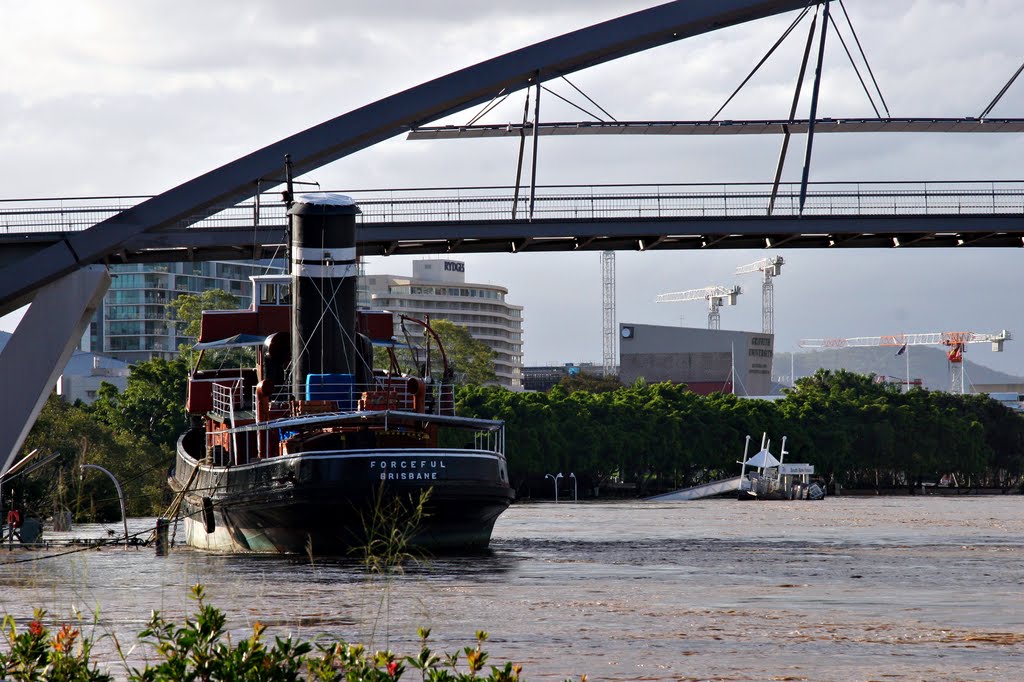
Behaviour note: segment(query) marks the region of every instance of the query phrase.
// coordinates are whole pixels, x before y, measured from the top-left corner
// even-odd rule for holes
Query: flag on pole
[[[906,352],[907,348],[907,343],[904,343],[897,352],[896,355],[897,357],[904,354]]]

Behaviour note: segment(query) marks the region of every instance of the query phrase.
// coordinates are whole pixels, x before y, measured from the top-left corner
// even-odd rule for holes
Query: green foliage
[[[60,457],[41,469],[14,480],[5,491],[5,497],[13,486],[24,516],[46,517],[60,509],[74,510],[79,520],[111,521],[120,519],[120,508],[116,492],[106,476],[91,475],[82,480],[78,466],[82,463],[98,464],[114,472],[124,489],[129,515],[149,515],[157,512],[162,505],[167,490],[166,477],[168,455],[157,450],[149,439],[140,437],[131,432],[113,427],[96,417],[91,408],[79,404],[69,405],[53,393],[45,404],[23,446],[23,455],[37,449],[42,457],[56,452]]]
[[[110,470],[123,486],[129,515],[149,515],[157,513],[165,504],[167,495],[166,470],[172,460],[177,439],[189,426],[184,406],[186,396],[188,368],[184,360],[153,359],[134,365],[123,393],[109,383],[102,384],[95,402],[89,406],[67,404],[55,395],[50,397],[25,442],[24,453],[37,449],[46,454],[57,452],[62,456],[37,473],[19,480],[15,486],[22,498],[22,508],[30,514],[46,516],[61,508],[73,509],[80,520],[108,521],[120,519],[120,508],[116,493],[105,476],[87,476],[84,482],[80,480],[78,465],[82,463],[97,464]]]
[[[156,358],[133,365],[124,391],[120,392],[112,384],[102,383],[97,399],[92,406],[93,414],[102,422],[113,428],[148,440],[157,447],[173,447],[178,437],[188,426],[185,404],[189,369],[185,360],[179,357],[172,360]]]
[[[176,322],[179,331],[185,335],[195,339],[199,337],[201,329],[201,319],[203,310],[229,310],[238,309],[240,304],[239,298],[220,289],[208,289],[199,294],[187,293],[181,293],[169,303],[168,317]]]
[[[510,662],[484,670],[490,657],[483,647],[489,636],[485,631],[476,632],[476,645],[464,647],[465,665],[460,667],[459,652],[438,655],[429,648],[430,629],[419,629],[420,649],[416,655],[401,656],[389,650],[371,652],[363,645],[339,641],[328,644],[316,644],[277,637],[271,646],[264,641],[265,626],[255,623],[252,635],[234,645],[227,634],[226,617],[221,611],[205,602],[205,591],[200,584],[191,589],[191,596],[197,603],[197,611],[180,626],[155,613],[139,636],[140,643],[155,653],[160,662],[129,670],[128,679],[133,682],[227,681],[276,682],[307,680],[313,682],[397,682],[408,668],[418,671],[423,682],[518,682],[522,667]],[[26,632],[17,633],[13,619],[8,616],[3,623],[8,651],[0,651],[0,676],[13,682],[105,682],[114,678],[97,670],[90,660],[92,642],[76,628],[64,624],[52,639],[42,621],[45,614],[37,611]]]
[[[381,486],[375,495],[373,505],[366,517],[362,519],[366,544],[356,548],[366,569],[375,574],[384,575],[402,570],[403,565],[418,558],[410,549],[411,543],[420,527],[432,489],[423,490],[415,499],[407,501],[403,498],[391,495]]]
[[[699,396],[678,385],[640,383],[599,393],[557,386],[547,393],[514,393],[491,387],[466,387],[457,394],[458,410],[465,416],[506,420],[510,475],[515,486],[528,495],[531,485],[542,485],[539,494],[551,494],[543,475],[552,472],[574,472],[583,490],[615,480],[632,484],[640,494],[681,487],[735,475],[745,434],[757,441],[763,431],[773,438],[773,451],[784,434],[791,460],[813,463],[820,474],[846,487],[911,486],[952,472],[963,485],[1019,486],[1024,467],[1024,418],[985,396],[962,396],[916,390],[904,395],[896,386],[876,382],[872,376],[823,370],[798,382],[782,401],[744,400],[728,394]]]
[[[208,289],[199,294],[182,293],[169,303],[168,318],[174,320],[180,333],[195,340],[199,338],[201,331],[202,314],[204,310],[237,310],[242,302],[237,297],[220,289]],[[234,367],[251,367],[256,363],[253,348],[236,348],[205,352],[199,368]],[[179,344],[179,353],[190,366],[196,363],[197,354],[190,344]]]
[[[597,393],[612,391],[622,388],[623,385],[617,376],[607,376],[585,373],[581,373],[573,375],[568,375],[562,378],[558,385],[569,392],[580,391],[587,391]]]
[[[25,631],[18,633],[13,618],[9,616],[5,617],[2,626],[8,647],[6,652],[0,650],[0,678],[17,682],[106,682],[113,679],[110,675],[98,671],[91,661],[92,641],[82,635],[80,629],[69,624],[62,625],[52,639],[48,631],[42,623],[46,615],[44,611],[37,610]]]
[[[258,622],[254,625],[252,635],[232,647],[229,637],[225,642],[226,618],[222,611],[204,603],[205,591],[200,584],[192,588],[191,597],[198,602],[198,610],[194,618],[186,618],[182,627],[169,622],[155,611],[139,639],[154,649],[163,660],[155,666],[147,666],[144,670],[133,669],[129,678],[134,682],[175,682],[183,680],[256,680],[270,682],[299,680],[305,657],[313,648],[309,643],[296,643],[290,638],[276,638],[275,645],[268,647],[263,641],[264,626]]]
[[[497,377],[494,363],[495,353],[486,344],[473,338],[467,329],[444,319],[430,321],[431,326],[440,339],[443,346],[456,383],[479,385],[497,382]],[[411,351],[403,348],[394,349],[398,372],[418,373],[422,371],[413,360]],[[391,362],[391,357],[384,347],[374,347],[373,366],[376,368],[397,371]],[[431,353],[429,373],[436,378],[440,378],[442,371],[440,355],[434,348]],[[421,353],[418,362],[425,362]],[[433,339],[430,339],[431,347],[435,345]]]
[[[431,325],[443,344],[450,364],[454,370],[456,383],[480,385],[495,382],[497,378],[494,363],[495,354],[486,344],[473,338],[467,329],[447,320],[440,319],[431,321]]]

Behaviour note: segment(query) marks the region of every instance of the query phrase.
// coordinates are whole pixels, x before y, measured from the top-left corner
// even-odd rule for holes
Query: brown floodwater
[[[453,650],[473,643],[476,630],[488,630],[491,662],[510,660],[523,664],[525,679],[561,679],[585,673],[593,680],[1024,680],[1024,496],[928,497],[830,498],[820,502],[740,502],[722,499],[679,503],[611,502],[515,504],[496,524],[491,552],[484,556],[433,559],[386,580],[368,574],[354,561],[207,554],[181,547],[160,558],[151,549],[103,549],[56,556],[63,549],[0,551],[0,610],[25,623],[35,606],[47,609],[53,622],[81,612],[86,631],[99,638],[98,652],[115,673],[122,669],[110,635],[116,635],[129,660],[137,664],[148,655],[142,647],[130,648],[154,608],[178,618],[193,608],[187,586],[205,584],[210,602],[227,612],[234,638],[247,635],[256,620],[269,626],[268,635],[359,641],[411,654],[417,647],[416,628],[431,627],[434,649]],[[76,533],[90,538],[119,531],[120,524],[78,527]],[[133,519],[132,530],[147,528],[152,519]]]

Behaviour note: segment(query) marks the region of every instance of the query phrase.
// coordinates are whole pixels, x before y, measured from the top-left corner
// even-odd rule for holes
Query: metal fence
[[[532,218],[583,221],[619,219],[748,217],[767,215],[772,186],[754,183],[724,183],[718,184],[596,185],[566,185],[537,187]],[[1024,214],[1024,181],[945,181],[917,182],[811,183],[802,214],[810,216],[991,215]],[[355,199],[361,210],[358,220],[363,224],[490,222],[527,218],[531,215],[529,189],[508,187],[339,190]],[[146,200],[146,196],[106,197],[0,199],[0,235],[80,231]],[[196,214],[180,224],[197,228],[237,229],[285,225],[285,208],[278,193],[269,193],[256,200]],[[791,216],[800,214],[798,184],[782,184],[776,198],[773,215]]]

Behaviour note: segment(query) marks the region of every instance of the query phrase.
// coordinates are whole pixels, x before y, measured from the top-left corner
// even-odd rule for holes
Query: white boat
[[[786,500],[803,499],[819,500],[824,498],[826,493],[824,484],[818,480],[811,480],[814,473],[814,466],[806,463],[784,464],[785,457],[788,453],[785,448],[786,436],[783,437],[778,459],[770,451],[770,442],[765,432],[762,437],[761,449],[751,457],[747,457],[751,436],[746,436],[743,460],[736,462],[742,465],[737,498],[741,500],[764,499]]]

